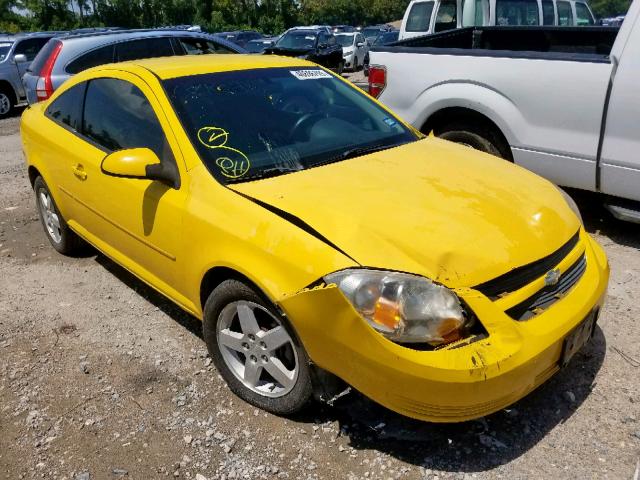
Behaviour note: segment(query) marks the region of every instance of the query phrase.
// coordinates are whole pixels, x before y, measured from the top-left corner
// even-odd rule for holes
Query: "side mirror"
[[[325,49],[329,47],[329,44],[327,43],[322,43],[318,45],[318,49]]]
[[[355,45],[359,48],[363,47],[365,44],[363,42],[359,42]]]
[[[179,175],[175,166],[167,163],[163,164],[155,153],[151,150],[147,148],[135,148],[122,150],[111,153],[104,158],[101,165],[102,172],[108,175],[119,177],[141,179],[156,180],[168,184],[174,188],[179,188]]]
[[[21,63],[25,63],[28,61],[26,55],[24,54],[17,54],[15,55],[14,55],[13,59],[16,64]]]

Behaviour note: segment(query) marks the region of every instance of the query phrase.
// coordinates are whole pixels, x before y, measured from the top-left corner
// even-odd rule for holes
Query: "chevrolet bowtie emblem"
[[[560,270],[556,268],[546,273],[544,278],[545,286],[553,286],[557,285],[559,281],[561,276],[561,272]]]

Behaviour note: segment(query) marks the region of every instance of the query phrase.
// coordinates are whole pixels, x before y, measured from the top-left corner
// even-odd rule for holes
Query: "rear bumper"
[[[472,290],[458,291],[489,332],[488,338],[455,349],[430,351],[418,351],[403,347],[386,340],[361,319],[335,286],[325,286],[301,292],[282,301],[281,306],[295,327],[311,359],[319,366],[335,374],[375,401],[401,414],[418,419],[436,422],[457,422],[481,417],[506,407],[521,398],[551,377],[558,369],[565,337],[592,311],[601,308],[608,284],[609,269],[604,251],[584,232],[581,244],[588,263],[585,273],[568,294],[544,312],[527,321],[518,322],[510,318],[488,298]]]

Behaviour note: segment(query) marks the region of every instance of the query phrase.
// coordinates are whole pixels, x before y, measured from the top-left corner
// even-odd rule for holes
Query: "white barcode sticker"
[[[298,79],[303,80],[322,79],[331,78],[330,74],[324,71],[319,69],[313,70],[298,70],[290,71],[290,73]]]

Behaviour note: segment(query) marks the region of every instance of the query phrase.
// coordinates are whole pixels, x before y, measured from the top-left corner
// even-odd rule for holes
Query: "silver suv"
[[[244,49],[232,43],[209,34],[178,30],[136,30],[83,34],[73,34],[57,37],[48,42],[29,67],[22,79],[30,105],[46,99],[69,77],[89,68],[104,64],[145,58],[180,55],[246,53]]]
[[[0,35],[0,118],[7,116],[14,107],[26,103],[26,94],[20,79],[25,72],[31,62],[46,43],[54,36],[63,32],[37,32],[33,33],[12,35]]]

